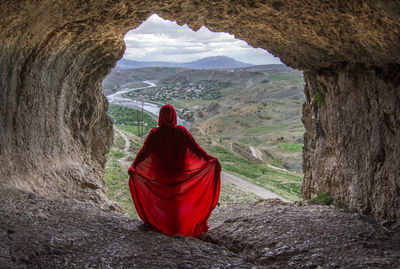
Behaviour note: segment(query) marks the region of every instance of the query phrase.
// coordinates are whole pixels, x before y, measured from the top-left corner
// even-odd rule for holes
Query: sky
[[[218,33],[210,31],[204,26],[196,32],[192,31],[187,25],[180,26],[174,22],[165,20],[155,14],[151,16],[137,28],[128,32],[125,37],[126,49],[124,59],[139,61],[163,61],[186,62],[192,61],[211,56],[226,56],[234,58],[239,61],[252,64],[281,64],[280,59],[268,53],[265,49],[253,48],[244,41],[235,39],[233,35],[222,32]]]

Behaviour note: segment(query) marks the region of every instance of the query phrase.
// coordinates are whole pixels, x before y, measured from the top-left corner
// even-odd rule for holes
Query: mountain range
[[[252,67],[252,64],[245,63],[238,61],[233,58],[225,56],[213,56],[200,59],[195,61],[189,62],[175,62],[153,61],[137,61],[122,59],[117,63],[117,68],[123,69],[127,69],[149,67],[178,67],[194,69],[216,69],[239,68],[243,68]]]

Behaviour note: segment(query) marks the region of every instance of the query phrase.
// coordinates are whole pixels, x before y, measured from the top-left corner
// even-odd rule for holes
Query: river
[[[115,93],[111,94],[107,96],[109,103],[117,105],[123,106],[134,109],[138,109],[141,110],[142,108],[142,101],[128,98],[121,96],[125,93],[136,90],[146,88],[152,87],[156,86],[156,84],[150,81],[142,81],[145,83],[149,85],[150,86],[135,88],[129,88],[123,89]],[[144,102],[143,107],[145,111],[154,115],[158,118],[159,111],[161,107],[160,105],[152,103]],[[178,116],[177,121],[177,123],[184,126],[188,129],[190,129],[190,123],[186,121],[181,119]]]

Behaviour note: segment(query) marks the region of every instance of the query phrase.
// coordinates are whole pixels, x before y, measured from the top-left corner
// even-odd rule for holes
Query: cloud
[[[204,26],[195,32],[185,25],[180,26],[174,22],[165,20],[154,14],[151,16],[137,28],[128,32],[124,39],[127,46],[124,58],[126,59],[142,61],[167,61],[186,62],[195,60],[206,57],[221,55],[232,57],[240,61],[255,64],[260,64],[281,63],[279,58],[273,56],[263,49],[250,47],[245,41],[236,39],[231,35],[227,33],[219,33],[211,32]]]

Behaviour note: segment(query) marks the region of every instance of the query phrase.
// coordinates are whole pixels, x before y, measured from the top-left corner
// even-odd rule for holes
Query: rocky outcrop
[[[303,121],[306,128],[303,156],[304,162],[304,179],[302,187],[303,198],[308,199],[320,192],[329,193],[342,204],[355,208],[366,214],[372,214],[381,220],[400,218],[400,145],[398,140],[400,136],[400,65],[387,65],[380,68],[349,64],[314,72],[305,72],[306,88],[306,102],[303,108]]]
[[[398,173],[391,174],[392,169],[398,162],[398,147],[391,153],[390,133],[398,134],[398,111],[385,109],[393,103],[397,86],[391,86],[395,78],[390,73],[400,61],[400,45],[399,23],[400,5],[398,1],[320,1],[242,0],[233,2],[215,1],[170,0],[166,1],[90,0],[52,1],[4,0],[0,5],[0,108],[0,188],[14,187],[40,193],[49,197],[72,197],[108,206],[102,174],[112,135],[111,124],[106,114],[107,103],[101,92],[101,81],[124,53],[123,35],[130,29],[137,27],[153,12],[196,30],[205,24],[210,30],[228,32],[256,47],[265,48],[282,59],[287,65],[307,71],[308,92],[311,86],[316,91],[326,78],[329,84],[325,98],[332,106],[329,111],[347,111],[349,104],[329,91],[348,93],[356,101],[365,99],[360,93],[387,96],[373,104],[381,114],[363,114],[363,118],[375,117],[371,122],[378,122],[380,118],[387,123],[379,125],[382,133],[378,147],[362,145],[368,157],[361,157],[359,147],[344,148],[355,135],[341,132],[316,140],[317,129],[327,133],[331,118],[323,105],[316,114],[318,126],[313,124],[312,95],[305,107],[306,140],[304,169],[306,176],[303,191],[305,199],[320,189],[330,191],[338,198],[356,208],[364,207],[380,218],[399,217]],[[362,121],[355,121],[343,115],[340,119],[346,126],[355,126],[354,130],[369,132]],[[376,85],[377,93],[363,88],[372,69],[377,75]],[[370,163],[377,166],[361,173],[369,178],[361,182],[362,176],[355,175]],[[329,144],[333,138],[341,152],[331,153]],[[346,77],[353,85],[341,84],[343,80],[333,74]],[[350,197],[358,187],[362,196]],[[352,70],[343,72],[342,64]],[[354,162],[345,165],[345,159]],[[385,213],[378,213],[379,207]],[[335,162],[338,166],[328,166]]]

